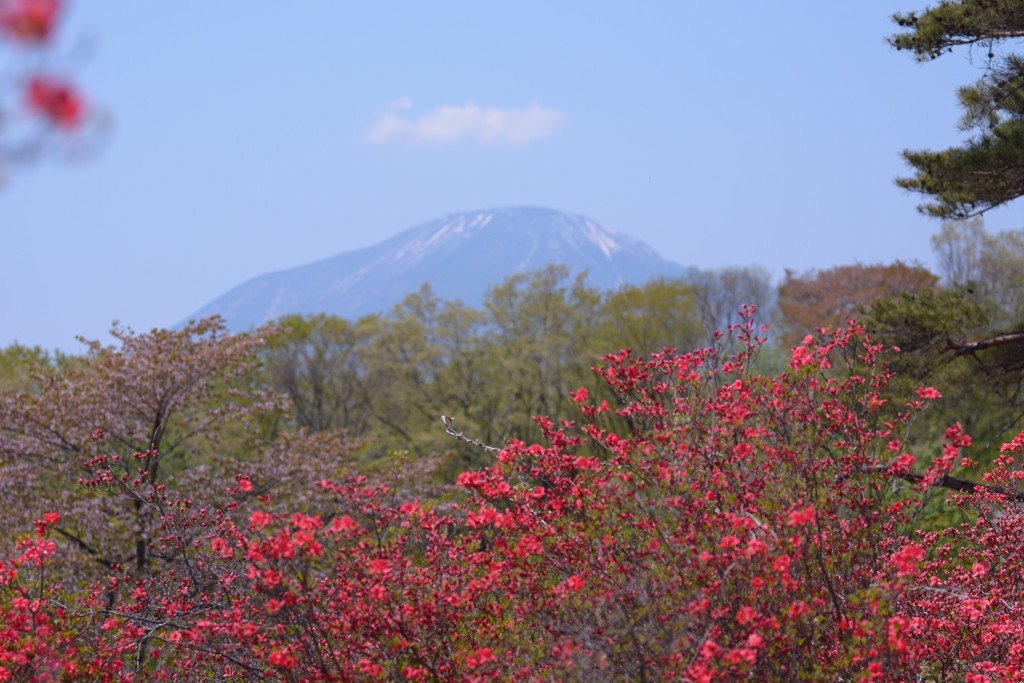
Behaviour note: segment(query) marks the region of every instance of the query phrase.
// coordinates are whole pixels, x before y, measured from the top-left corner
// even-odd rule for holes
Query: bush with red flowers
[[[749,366],[762,341],[749,324],[735,330],[747,348],[729,358],[717,347],[638,358],[626,351],[607,356],[597,371],[619,400],[594,402],[585,388],[572,393],[580,412],[573,421],[539,418],[546,443],[508,442],[488,468],[459,475],[460,498],[422,500],[353,472],[323,479],[308,493],[307,504],[287,513],[246,474],[220,482],[228,496],[219,508],[138,479],[124,479],[105,435],[95,434],[85,485],[127,497],[159,517],[159,532],[149,543],[160,569],[142,574],[123,568],[86,588],[46,570],[58,548],[52,533],[59,511],[42,518],[0,569],[0,680],[424,680],[739,680],[790,681],[1021,680],[1024,667],[1024,622],[1020,593],[1024,523],[1016,490],[1024,434],[1005,446],[995,468],[974,484],[949,476],[971,441],[955,424],[948,430],[943,455],[920,459],[907,451],[909,425],[939,394],[925,387],[910,404],[895,408],[887,397],[886,354],[855,326],[809,338],[794,350],[787,371],[773,377],[756,375]],[[951,502],[967,511],[963,525],[939,531],[917,529],[918,512],[929,495],[955,489]],[[160,454],[135,454],[148,472]]]

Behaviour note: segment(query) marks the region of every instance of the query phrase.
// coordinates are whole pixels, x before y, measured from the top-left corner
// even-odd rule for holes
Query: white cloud
[[[467,141],[482,145],[519,147],[551,135],[569,119],[564,113],[535,104],[520,108],[481,107],[473,103],[440,106],[418,117],[403,116],[403,111],[412,107],[410,98],[402,98],[392,103],[365,135],[368,141],[379,144],[402,142],[433,144],[446,144]]]

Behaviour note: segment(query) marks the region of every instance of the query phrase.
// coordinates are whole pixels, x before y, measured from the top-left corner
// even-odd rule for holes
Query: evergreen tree
[[[924,213],[943,218],[965,219],[1009,202],[1024,194],[1024,56],[998,50],[1001,44],[1024,36],[1024,3],[1020,0],[946,0],[920,13],[895,14],[893,20],[906,30],[890,38],[890,43],[899,50],[910,50],[919,61],[931,61],[959,46],[982,50],[987,66],[984,76],[973,85],[960,88],[958,95],[964,111],[960,124],[962,130],[975,133],[962,145],[941,151],[907,150],[902,153],[915,171],[915,176],[896,180],[900,186],[927,196],[931,200],[918,208]]]

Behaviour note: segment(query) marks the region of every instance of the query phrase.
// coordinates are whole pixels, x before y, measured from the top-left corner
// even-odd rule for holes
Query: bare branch
[[[989,486],[971,481],[946,475],[932,483],[935,486],[971,494],[991,493],[1006,496],[1008,500],[1024,501],[1024,493],[993,486]],[[893,474],[899,479],[913,483],[924,483],[927,476],[915,473],[906,472]]]
[[[954,357],[960,356],[991,348],[1024,344],[1024,332],[1017,332],[1008,334],[1001,335],[980,341],[953,345],[954,353]]]
[[[450,417],[442,415],[441,418],[446,428],[446,432],[447,434],[465,442],[491,452],[499,452],[503,449],[487,445],[465,436],[462,433],[455,430],[453,424],[453,419]]]

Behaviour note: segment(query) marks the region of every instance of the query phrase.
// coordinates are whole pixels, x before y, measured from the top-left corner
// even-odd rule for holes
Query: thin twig
[[[466,436],[460,432],[454,430],[453,421],[451,417],[442,415],[441,418],[445,426],[447,434],[470,444],[491,452],[499,452],[503,449],[484,444]]]

